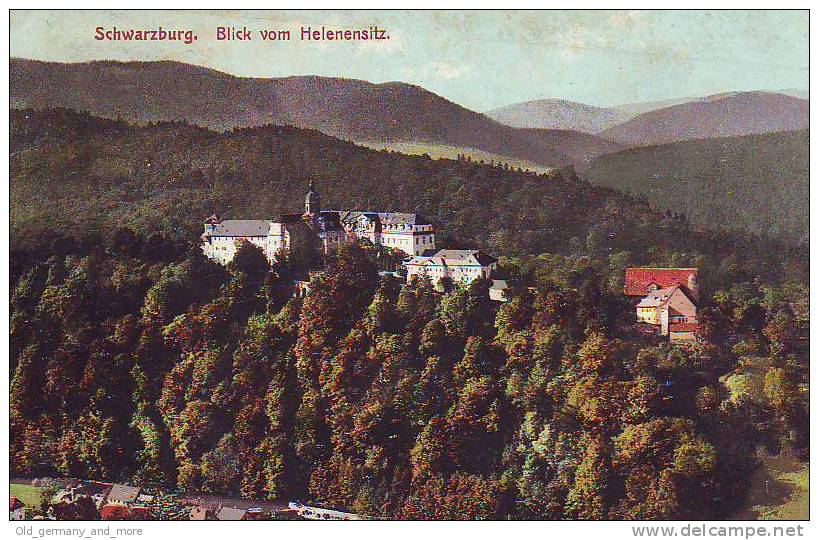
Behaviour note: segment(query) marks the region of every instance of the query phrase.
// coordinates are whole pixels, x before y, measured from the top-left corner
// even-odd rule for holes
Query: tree
[[[270,268],[269,262],[262,251],[259,247],[246,241],[242,241],[239,246],[233,258],[229,264],[229,269],[234,272],[242,272],[247,278],[249,287],[258,289]]]
[[[799,402],[799,390],[797,382],[789,371],[784,368],[772,368],[767,371],[764,380],[764,394],[774,408],[782,415],[786,415],[792,413]]]
[[[71,502],[62,502],[51,505],[51,510],[55,518],[60,521],[66,520],[69,521],[90,521],[100,519],[100,514],[93,499],[87,496],[82,496]]]

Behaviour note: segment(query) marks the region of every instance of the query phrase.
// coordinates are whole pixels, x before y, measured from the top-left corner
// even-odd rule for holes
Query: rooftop
[[[674,292],[676,290],[681,287],[678,285],[674,285],[674,286],[650,292],[637,305],[637,307],[659,307],[666,303]]]
[[[699,323],[671,323],[669,326],[669,332],[697,332],[699,329]]]
[[[217,514],[217,519],[224,521],[238,521],[242,520],[247,512],[246,510],[238,508],[226,507],[222,507]]]
[[[678,285],[685,287],[689,287],[689,279],[693,278],[693,283],[695,287],[698,273],[698,268],[662,268],[636,267],[634,268],[627,268],[625,274],[625,294],[632,296],[644,296],[652,292],[651,287],[654,286],[658,289],[665,289]]]
[[[223,220],[213,225],[214,229],[203,234],[204,237],[213,236],[245,237],[254,236],[266,236],[269,232],[271,221],[267,220]]]
[[[449,266],[487,266],[497,262],[497,259],[479,250],[454,250],[442,249],[431,255],[422,255],[413,257],[405,264],[410,265],[426,265]]]
[[[418,214],[412,213],[386,212],[352,211],[337,211],[341,222],[346,224],[357,220],[362,216],[374,221],[378,221],[383,225],[428,225],[432,223]]]
[[[128,502],[135,500],[138,496],[142,488],[119,484],[114,484],[109,492],[108,499],[113,500]]]

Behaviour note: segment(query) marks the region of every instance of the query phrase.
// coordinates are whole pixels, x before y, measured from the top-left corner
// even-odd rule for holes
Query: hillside
[[[567,157],[578,170],[582,170],[595,157],[624,149],[624,146],[581,131],[550,129],[527,129],[521,128],[517,130],[524,136]],[[395,141],[391,142],[375,141],[353,141],[359,144],[376,149],[387,149],[405,154],[416,155],[427,154],[434,158],[446,158],[455,159],[460,155],[470,156],[473,161],[482,161],[486,163],[505,163],[512,167],[539,172],[548,172],[549,168],[528,160],[518,159],[482,151],[474,148],[458,147],[429,143]]]
[[[538,138],[533,138],[447,100],[418,86],[397,82],[378,84],[358,80],[307,76],[261,79],[236,77],[210,69],[174,62],[98,62],[67,64],[12,59],[10,63],[11,107],[39,109],[61,107],[86,111],[97,116],[141,123],[164,121],[182,121],[218,130],[272,124],[286,125],[314,129],[333,136],[353,141],[417,142],[471,148],[492,154],[533,162],[546,167],[558,167],[570,164],[572,160]]]
[[[302,500],[379,519],[571,519],[664,520],[719,519],[736,514],[754,482],[759,438],[791,447],[796,459],[807,462],[809,450],[808,384],[808,249],[764,237],[696,229],[678,215],[653,208],[645,200],[585,182],[565,171],[539,175],[464,160],[437,160],[363,148],[312,130],[270,125],[221,133],[176,122],[138,126],[59,109],[10,111],[11,273],[9,355],[9,456],[11,477],[87,478],[169,490],[273,501]],[[226,268],[206,259],[196,246],[204,216],[217,209],[227,217],[268,217],[300,207],[308,178],[317,181],[326,207],[418,211],[431,219],[441,246],[477,246],[503,257],[499,269],[514,286],[508,303],[490,301],[488,279],[438,294],[426,280],[407,284],[378,272],[382,254],[364,243],[346,243],[310,275],[309,294],[293,296],[293,280],[304,274],[288,260],[271,265],[258,249],[245,244]],[[703,344],[682,350],[633,330],[634,305],[622,295],[624,267],[645,264],[700,268]],[[737,350],[770,356],[763,391],[773,407],[760,407],[746,399],[742,383],[720,385],[722,376],[740,367]],[[591,484],[606,487],[606,497],[587,497]]]
[[[735,92],[706,97],[699,100],[647,112],[619,125],[604,130],[600,134],[603,138],[630,146],[646,146],[688,140],[736,136],[803,129],[807,129],[809,124],[809,103],[804,100],[780,94],[763,92]]]
[[[685,213],[692,222],[700,226],[737,228],[766,234],[791,236],[806,241],[808,237],[809,219],[808,130],[693,141],[630,149],[596,158],[584,173],[589,181],[632,193],[644,194],[654,203],[677,212]]]
[[[456,159],[460,156],[468,156],[472,161],[490,164],[495,163],[507,164],[511,167],[538,173],[551,173],[553,169],[532,161],[505,156],[467,147],[460,147],[442,144],[413,141],[364,141],[352,141],[358,145],[377,150],[387,150],[407,155],[421,156],[426,155],[434,159]]]
[[[611,108],[611,109],[619,112],[626,116],[630,119],[640,114],[651,111],[694,101],[699,98],[691,97],[679,98],[645,102],[638,102],[619,105]]]
[[[537,140],[540,144],[553,148],[557,151],[569,157],[579,170],[584,169],[590,161],[599,156],[625,149],[625,146],[607,140],[597,136],[580,131],[549,129],[529,129],[524,131],[531,137]]]
[[[477,243],[496,253],[531,252],[566,250],[573,235],[584,239],[594,226],[608,221],[609,205],[629,207],[636,217],[647,211],[616,192],[554,173],[549,176],[529,174],[465,161],[439,160],[366,149],[316,132],[288,127],[269,126],[222,133],[176,123],[140,127],[61,110],[43,112],[11,111],[11,214],[13,245],[30,244],[54,229],[104,233],[121,224],[142,232],[161,231],[186,239],[197,239],[203,218],[216,210],[236,218],[270,215],[300,207],[307,180],[317,178],[326,207],[421,211],[449,235]],[[618,240],[636,242],[633,228]]]
[[[787,243],[761,238],[749,239],[716,232],[697,232],[680,219],[607,187],[594,186],[567,173],[533,174],[467,161],[440,159],[371,150],[312,131],[289,127],[269,126],[220,133],[179,123],[139,127],[63,110],[40,112],[12,110],[11,114],[10,217],[12,249],[25,249],[50,244],[57,233],[93,243],[123,225],[147,236],[155,232],[186,242],[195,242],[201,232],[203,218],[216,211],[236,219],[269,216],[301,207],[308,179],[316,179],[326,208],[354,208],[420,212],[433,221],[445,246],[477,246],[497,255],[521,255],[547,252],[570,253],[585,245],[609,254],[628,250],[634,263],[656,260],[658,251],[711,254],[717,267],[726,250],[741,252],[743,258],[770,258],[766,267],[773,279],[782,279],[787,265],[801,276],[800,253],[793,252]]]
[[[578,131],[590,134],[594,134],[626,121],[634,116],[609,108],[599,107],[561,99],[545,99],[512,104],[507,106],[485,112],[485,115],[501,123],[518,128],[568,130]]]

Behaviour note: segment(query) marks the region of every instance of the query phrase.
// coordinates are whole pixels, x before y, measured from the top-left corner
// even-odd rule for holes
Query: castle
[[[342,243],[366,238],[373,244],[403,252],[407,257],[403,264],[407,271],[407,281],[422,275],[427,276],[435,287],[439,287],[441,280],[447,278],[455,282],[468,283],[479,278],[489,278],[498,260],[478,250],[436,250],[434,229],[429,221],[414,213],[322,210],[320,196],[312,180],[305,198],[303,213],[286,213],[273,220],[223,220],[216,214],[204,221],[204,232],[201,237],[204,255],[225,266],[233,259],[240,244],[248,242],[259,247],[271,263],[284,252],[295,258],[297,253],[315,249],[326,254]]]
[[[377,245],[403,252],[407,257],[403,264],[407,271],[407,281],[425,274],[436,288],[440,288],[441,280],[446,279],[465,284],[480,278],[489,278],[497,266],[498,260],[477,249],[435,249],[435,233],[431,223],[419,215],[394,212],[366,212],[342,210],[322,210],[320,196],[313,181],[304,199],[304,211],[299,214],[283,214],[277,219],[222,219],[216,214],[205,220],[205,231],[202,235],[202,250],[206,256],[221,264],[229,264],[242,242],[248,242],[259,247],[271,263],[284,252],[292,254],[316,248],[326,254],[342,243],[364,238]],[[502,298],[502,290],[498,288],[497,294]]]
[[[233,258],[240,243],[246,241],[259,247],[271,263],[282,252],[293,252],[298,246],[317,239],[323,252],[327,253],[343,242],[365,238],[374,244],[401,251],[410,256],[420,255],[428,251],[435,250],[435,236],[432,224],[417,214],[410,213],[322,210],[320,196],[312,180],[304,200],[304,212],[284,214],[273,220],[222,220],[216,214],[205,220],[202,247],[205,255],[221,264],[228,264]]]

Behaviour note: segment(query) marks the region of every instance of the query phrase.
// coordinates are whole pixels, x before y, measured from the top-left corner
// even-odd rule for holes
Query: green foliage
[[[72,191],[95,187],[90,206],[117,195],[111,216],[137,216],[130,231],[91,241],[91,215],[61,214],[48,228],[76,219],[77,241],[48,246],[35,254],[15,250],[11,290],[10,462],[13,475],[77,476],[255,498],[297,498],[373,516],[415,519],[575,518],[598,519],[678,519],[726,517],[738,505],[754,463],[753,440],[786,441],[801,453],[808,447],[805,399],[808,363],[806,286],[778,275],[792,262],[763,245],[737,245],[737,237],[705,236],[613,192],[558,178],[546,179],[466,162],[439,162],[364,151],[310,132],[272,127],[218,134],[175,124],[136,128],[52,110],[27,119],[17,114],[13,140],[26,149],[14,158],[15,239],[28,244],[44,222],[18,220],[32,210],[15,190],[39,174],[54,174],[59,187],[43,197],[74,203]],[[435,292],[426,278],[404,285],[378,275],[382,255],[371,246],[349,243],[312,270],[306,297],[290,297],[293,276],[308,269],[281,260],[270,269],[259,251],[246,245],[226,269],[171,240],[140,240],[148,230],[181,231],[191,239],[199,232],[191,215],[209,212],[217,202],[270,213],[304,173],[382,178],[379,205],[406,208],[397,179],[418,183],[418,206],[459,238],[505,249],[504,270],[519,280],[506,304],[490,302],[486,280]],[[624,266],[646,260],[701,261],[714,297],[703,295],[704,344],[684,349],[632,332],[633,306],[623,298],[619,277]],[[748,344],[767,361],[764,391],[771,405],[749,398],[755,389],[735,354]],[[337,182],[327,194],[346,207],[366,202],[352,182]],[[44,148],[72,146],[48,163],[36,159],[35,132]],[[217,159],[224,169],[201,175],[175,169],[171,154],[196,171]],[[723,400],[719,379],[725,375],[731,398]],[[107,160],[96,160],[88,146],[109,152]],[[175,190],[186,194],[173,205],[164,205]],[[263,176],[265,189],[248,196],[252,186]],[[123,185],[143,194],[122,198]]]
[[[589,166],[585,176],[592,182],[645,196],[655,204],[677,214],[683,214],[694,223],[706,227],[734,228],[806,241],[808,234],[808,130],[690,141],[631,149],[598,157]]]

